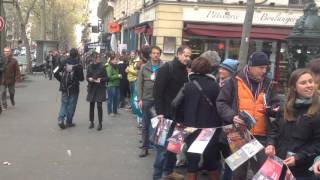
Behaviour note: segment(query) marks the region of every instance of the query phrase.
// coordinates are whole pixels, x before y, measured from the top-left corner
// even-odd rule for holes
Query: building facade
[[[115,21],[121,25],[121,32],[118,32],[119,43],[128,50],[139,49],[143,44],[156,45],[163,49],[162,60],[171,60],[175,54],[176,48],[182,44],[190,45],[193,50],[193,57],[197,57],[203,52],[207,50],[217,50],[223,59],[228,58],[238,59],[242,30],[242,25],[244,21],[246,10],[246,0],[153,0],[132,0],[106,1],[100,1],[108,4],[107,8],[102,8],[99,15],[100,18],[106,18],[105,26],[111,21]],[[307,0],[256,0],[256,3],[252,30],[250,38],[250,52],[257,51],[263,51],[267,53],[272,63],[271,68],[271,76],[279,80],[282,63],[285,63],[285,58],[287,50],[287,45],[286,40],[298,18],[303,15],[303,7]],[[315,2],[320,5],[320,0]]]

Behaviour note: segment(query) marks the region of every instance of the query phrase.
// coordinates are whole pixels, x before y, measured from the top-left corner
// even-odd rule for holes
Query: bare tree
[[[29,20],[30,14],[35,5],[35,4],[37,0],[32,0],[32,2],[30,6],[27,9],[26,14],[25,12],[25,16],[23,19],[22,11],[20,7],[19,1],[17,1],[15,5],[18,17],[20,22],[21,34],[22,39],[26,48],[26,56],[28,64],[27,68],[27,72],[30,73],[31,73],[32,69],[31,54],[29,41],[27,35],[26,28]]]

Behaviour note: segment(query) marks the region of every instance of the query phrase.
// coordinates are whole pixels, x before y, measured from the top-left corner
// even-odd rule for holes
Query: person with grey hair
[[[220,56],[219,56],[218,52],[209,50],[207,51],[206,51],[199,56],[202,57],[208,60],[209,60],[210,63],[212,67],[216,67],[220,64],[221,60]]]

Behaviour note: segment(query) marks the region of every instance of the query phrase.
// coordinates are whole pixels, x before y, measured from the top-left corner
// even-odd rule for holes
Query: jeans
[[[145,101],[143,101],[142,114],[143,112],[142,121],[142,148],[144,149],[148,149],[149,147],[150,141],[149,143],[150,131],[151,119],[152,117],[150,109],[154,106],[154,101],[143,100]]]
[[[119,87],[108,87],[107,89],[108,97],[107,106],[108,110],[108,114],[115,113],[113,114],[117,114],[117,110],[119,101]]]
[[[67,121],[66,119],[67,124],[71,124],[73,119],[73,118],[76,108],[79,94],[72,94],[68,96],[67,93],[62,93],[61,100],[61,105],[58,119],[59,123],[62,123],[66,117]]]
[[[11,102],[14,102],[15,89],[15,85],[3,85],[3,88],[0,88],[3,90],[1,91],[2,95],[1,93],[2,99],[2,104],[4,107],[5,109],[7,106],[7,90],[8,88]]]
[[[155,145],[156,149],[156,155],[153,167],[154,167],[153,178],[153,180],[157,180],[161,179],[162,175],[162,174],[167,175],[171,174],[173,172],[176,162],[176,154],[166,150],[166,147]]]
[[[136,90],[136,81],[131,81],[130,83],[129,81],[130,93],[131,99],[134,95],[134,91]]]

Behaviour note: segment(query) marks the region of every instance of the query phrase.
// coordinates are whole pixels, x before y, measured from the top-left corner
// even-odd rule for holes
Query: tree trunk
[[[31,5],[26,13],[26,15],[25,19],[23,19],[21,9],[18,3],[17,3],[15,7],[16,7],[17,13],[20,23],[21,32],[21,36],[23,40],[24,44],[26,48],[26,52],[27,66],[27,70],[25,70],[29,73],[32,73],[32,66],[30,46],[29,41],[27,37],[26,26],[28,22],[31,11],[34,7],[36,0],[33,0],[32,4]]]
[[[23,40],[24,44],[24,45],[26,48],[26,56],[28,65],[27,66],[27,70],[26,68],[27,73],[32,73],[32,62],[31,53],[29,41],[27,37],[26,30],[26,25],[22,23],[21,22],[20,28],[21,26],[21,36]]]
[[[247,59],[249,46],[250,36],[252,25],[252,21],[254,13],[255,0],[247,0],[246,16],[245,17],[242,33],[242,37],[241,42],[239,56],[240,65],[240,69],[242,69],[247,63]]]
[[[41,30],[41,40],[46,40],[46,20],[45,5],[45,0],[39,0],[41,1],[40,4],[40,18],[41,20],[40,19],[41,28],[40,26]]]

